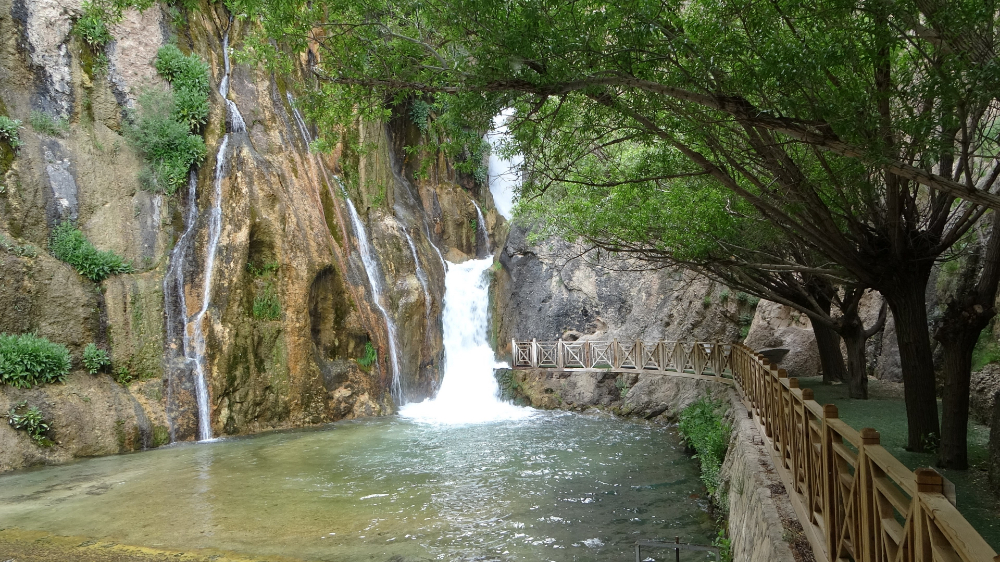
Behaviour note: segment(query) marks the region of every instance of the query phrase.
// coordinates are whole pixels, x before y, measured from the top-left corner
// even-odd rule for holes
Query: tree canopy
[[[808,250],[810,263],[797,263],[786,253],[771,252],[769,267],[805,268],[835,284],[849,278],[886,296],[896,321],[906,391],[910,448],[920,450],[939,433],[924,295],[932,263],[967,233],[989,207],[1000,208],[996,94],[1000,89],[996,26],[997,6],[994,0],[711,0],[675,1],[457,0],[229,0],[236,16],[260,23],[258,32],[246,41],[246,54],[280,69],[291,64],[281,51],[309,52],[316,84],[309,101],[310,115],[328,132],[360,113],[382,118],[403,100],[420,99],[457,130],[486,131],[491,117],[506,106],[516,110],[512,129],[517,150],[528,156],[521,196],[526,201],[554,192],[566,196],[556,210],[570,232],[599,228],[619,241],[656,250],[673,243],[685,259],[732,245],[761,254],[778,239]],[[665,223],[657,207],[668,205],[691,218],[687,224]],[[712,242],[699,235],[710,227]]]

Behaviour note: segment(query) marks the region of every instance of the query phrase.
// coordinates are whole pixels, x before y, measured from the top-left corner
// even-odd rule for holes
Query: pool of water
[[[275,433],[210,443],[175,445],[144,453],[89,459],[65,465],[22,471],[0,477],[0,521],[6,527],[107,539],[129,544],[172,549],[214,548],[255,555],[276,555],[313,560],[478,560],[515,561],[630,560],[634,540],[681,537],[684,542],[710,543],[714,527],[700,494],[697,463],[685,455],[675,431],[661,426],[579,414],[540,412],[526,419],[463,426],[432,424],[395,417],[336,423],[319,430]]]

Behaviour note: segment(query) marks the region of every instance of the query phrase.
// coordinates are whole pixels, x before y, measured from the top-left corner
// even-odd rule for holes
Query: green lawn
[[[910,469],[935,466],[935,455],[908,452],[904,449],[906,441],[906,418],[901,385],[871,380],[869,400],[854,400],[847,397],[848,390],[846,385],[826,385],[817,377],[799,379],[801,387],[813,389],[815,400],[821,404],[832,403],[837,405],[840,417],[856,429],[871,427],[880,432],[882,445]],[[987,482],[988,444],[989,428],[970,421],[969,442],[970,469],[966,471],[938,469],[945,477],[955,483],[958,509],[996,551],[1000,551],[1000,501],[990,494]]]

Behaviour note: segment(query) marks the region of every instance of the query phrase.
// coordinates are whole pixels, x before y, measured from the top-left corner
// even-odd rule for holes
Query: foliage
[[[274,289],[272,283],[267,283],[261,292],[254,297],[252,308],[252,315],[255,319],[264,320],[279,320],[281,316],[281,307],[279,298]]]
[[[719,475],[726,453],[731,429],[719,412],[723,405],[721,401],[716,401],[709,397],[704,397],[685,408],[680,414],[678,427],[687,446],[693,450],[701,465],[701,478],[711,496],[720,486]]]
[[[0,234],[0,248],[13,255],[20,257],[27,257],[31,258],[37,256],[37,251],[32,245],[28,244],[20,245],[11,240],[2,234]]]
[[[255,265],[252,261],[248,261],[246,265],[247,271],[256,277],[263,277],[276,272],[280,266],[279,262],[276,260],[271,260],[263,263],[259,266]]]
[[[73,266],[80,274],[94,282],[98,283],[110,276],[134,271],[133,266],[112,251],[102,251],[97,249],[85,238],[83,234],[75,224],[69,221],[64,221],[55,227],[50,238],[49,249],[56,258]]]
[[[50,136],[63,136],[68,130],[69,126],[67,120],[62,118],[56,118],[42,111],[32,110],[29,117],[29,122],[32,128],[38,132]]]
[[[1000,363],[1000,344],[994,338],[994,332],[991,325],[982,331],[973,352],[972,359],[972,370],[977,371],[982,370],[987,364]]]
[[[97,347],[95,343],[89,343],[84,349],[82,358],[84,366],[90,374],[95,375],[104,368],[111,365],[110,357],[106,351]]]
[[[21,126],[21,122],[3,115],[0,115],[0,141],[4,141],[8,143],[11,148],[16,151],[22,144],[19,137],[19,130]]]
[[[377,360],[377,351],[371,341],[367,341],[364,348],[363,355],[357,359],[357,363],[364,368],[370,368]]]
[[[208,153],[202,136],[193,133],[207,123],[209,112],[209,90],[208,65],[195,54],[184,55],[176,45],[168,44],[158,51],[155,65],[158,72],[171,86],[170,90],[149,89],[139,97],[139,113],[132,115],[132,123],[126,129],[127,136],[143,156],[146,165],[140,175],[140,183],[146,190],[172,194],[187,182],[191,167],[201,163]]]
[[[46,433],[51,429],[51,423],[45,420],[39,408],[32,406],[22,413],[18,413],[23,409],[27,407],[26,401],[21,401],[14,406],[7,414],[9,424],[15,429],[26,431],[33,441],[42,446],[49,446],[53,443],[45,437]]]
[[[173,117],[176,121],[186,124],[193,132],[207,122],[209,111],[208,97],[210,92],[208,65],[195,54],[184,55],[176,44],[169,44],[159,49],[155,63],[156,71],[172,86],[174,93]]]
[[[0,334],[0,383],[9,384],[17,388],[29,388],[38,384],[63,382],[71,367],[70,354],[65,346],[52,342],[45,338],[29,334],[5,334]]]
[[[175,101],[173,93],[169,91],[151,89],[140,95],[138,113],[132,123],[126,127],[126,135],[143,156],[146,165],[140,177],[144,190],[173,194],[188,181],[190,168],[203,161],[208,152],[201,136],[191,133],[188,125],[175,119]]]
[[[114,377],[117,382],[122,385],[127,385],[139,377],[134,376],[128,368],[123,365],[114,371]]]
[[[101,2],[84,1],[81,5],[82,14],[73,27],[73,34],[85,41],[91,48],[102,49],[113,39],[107,26],[108,13]]]
[[[725,528],[719,528],[717,535],[713,540],[712,545],[719,548],[720,562],[733,562],[732,547],[732,541],[727,535]]]
[[[627,394],[629,390],[628,382],[623,375],[619,375],[615,381],[615,386],[618,392],[620,398],[624,399]]]

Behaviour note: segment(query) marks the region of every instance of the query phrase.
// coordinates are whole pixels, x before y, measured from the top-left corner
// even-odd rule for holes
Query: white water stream
[[[488,296],[489,280],[485,273],[493,261],[492,257],[478,260],[470,260],[460,264],[450,263],[446,274],[443,319],[443,330],[445,354],[442,385],[434,399],[405,405],[400,410],[400,416],[422,422],[453,425],[523,419],[535,415],[534,410],[503,402],[498,397],[498,386],[493,374],[494,368],[508,366],[496,361],[488,342],[489,300]]]
[[[427,325],[429,326],[429,318],[431,310],[431,303],[429,289],[428,285],[429,281],[428,277],[420,262],[417,250],[412,238],[407,230],[403,227],[403,231],[411,251],[415,264],[415,273],[421,285],[425,301],[425,315],[428,321]]]
[[[477,213],[477,239],[480,235],[485,243],[486,254],[492,255],[492,251],[489,239],[489,235],[487,230],[485,220],[479,205],[473,200],[474,205]]]

